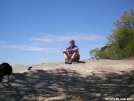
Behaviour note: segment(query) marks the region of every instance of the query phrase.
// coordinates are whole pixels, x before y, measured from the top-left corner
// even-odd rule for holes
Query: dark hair
[[[74,43],[76,42],[72,39],[71,41],[70,39],[70,43],[74,42],[72,43]]]

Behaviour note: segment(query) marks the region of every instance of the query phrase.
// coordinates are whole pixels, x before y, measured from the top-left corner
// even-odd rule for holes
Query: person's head
[[[75,41],[74,40],[70,40],[70,44],[71,46],[75,45]]]

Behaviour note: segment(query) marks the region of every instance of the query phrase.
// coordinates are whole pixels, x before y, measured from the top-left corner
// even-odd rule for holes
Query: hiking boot
[[[65,64],[69,63],[68,62],[68,59],[65,59]]]
[[[68,64],[72,64],[73,59],[69,59]]]

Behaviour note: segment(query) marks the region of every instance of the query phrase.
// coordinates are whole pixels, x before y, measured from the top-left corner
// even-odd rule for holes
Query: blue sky
[[[122,15],[124,11],[129,11],[131,8],[134,9],[134,0],[0,0],[0,54],[1,58],[0,59],[0,63],[5,62],[12,64],[34,64],[42,62],[63,62],[64,58],[61,51],[69,46],[69,40],[74,39],[76,42],[76,44],[79,48],[80,53],[81,57],[81,60],[85,60],[90,57],[89,52],[90,50],[95,48],[104,46],[107,42],[107,36],[112,33],[111,30],[114,29],[113,22],[119,19],[121,15]]]

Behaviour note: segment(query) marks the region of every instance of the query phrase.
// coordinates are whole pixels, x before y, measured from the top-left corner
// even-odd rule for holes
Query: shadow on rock
[[[61,69],[57,69],[55,70],[47,70],[49,71],[39,70],[29,71],[25,73],[14,73],[9,83],[1,83],[0,88],[1,88],[0,95],[0,101],[50,101],[102,101],[107,99],[105,98],[134,98],[134,80],[129,77],[134,77],[134,73],[126,73],[121,75],[115,73],[111,73],[104,75],[105,79],[97,75],[92,75],[85,77],[83,77],[78,73],[72,70]]]

